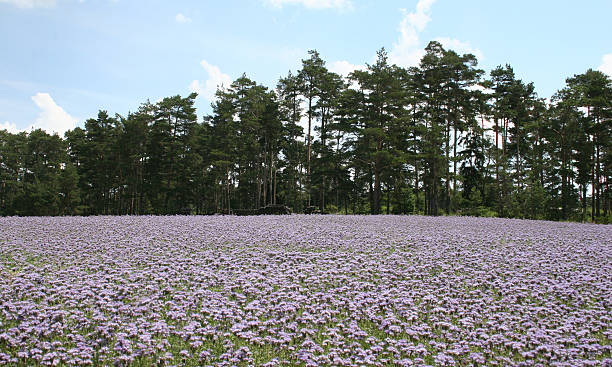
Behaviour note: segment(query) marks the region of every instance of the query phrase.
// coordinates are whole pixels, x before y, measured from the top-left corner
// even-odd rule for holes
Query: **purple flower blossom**
[[[236,365],[381,365],[420,366],[429,365],[610,365],[612,327],[612,232],[608,226],[481,218],[389,216],[292,216],[276,217],[109,217],[67,218],[0,218],[0,365],[130,365],[137,360],[142,364],[227,366]]]

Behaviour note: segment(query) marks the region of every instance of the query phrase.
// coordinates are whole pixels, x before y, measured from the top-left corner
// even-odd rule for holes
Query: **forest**
[[[300,69],[281,78],[273,89],[262,85],[243,74],[230,85],[218,89],[211,114],[199,118],[194,105],[197,94],[171,96],[154,103],[144,102],[137,111],[114,116],[103,110],[63,136],[38,130],[13,134],[0,129],[0,216],[190,214],[231,213],[273,204],[286,206],[298,214],[314,207],[322,212],[354,214],[399,214],[488,216],[609,223],[612,219],[611,207],[612,145],[612,81],[606,74],[592,69],[566,79],[566,84],[549,99],[539,98],[532,83],[519,80],[510,65],[499,66],[489,72],[479,69],[476,56],[447,50],[439,42],[429,42],[419,66],[407,68],[389,64],[385,49],[378,50],[376,62],[345,77],[330,71],[317,51],[309,51]]]

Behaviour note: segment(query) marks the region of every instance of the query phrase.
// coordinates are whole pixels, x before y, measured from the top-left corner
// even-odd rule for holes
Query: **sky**
[[[345,75],[374,61],[376,53],[382,46],[388,51],[390,62],[403,66],[416,66],[428,41],[435,40],[460,53],[473,53],[479,59],[479,67],[487,72],[499,65],[511,64],[518,78],[526,82],[533,82],[539,97],[547,98],[563,87],[566,78],[593,68],[612,75],[612,0],[524,0],[502,1],[480,0],[233,0],[229,1],[101,0],[0,0],[0,128],[15,132],[39,128],[61,134],[97,116],[99,110],[126,115],[148,100],[154,102],[169,96],[198,92],[196,103],[199,119],[210,113],[216,87],[230,83],[244,73],[253,80],[273,89],[279,78],[300,69],[302,59],[308,58],[308,50],[318,50],[328,69]]]

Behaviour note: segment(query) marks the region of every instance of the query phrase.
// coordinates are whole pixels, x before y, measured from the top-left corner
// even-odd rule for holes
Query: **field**
[[[259,366],[507,366],[612,366],[612,226],[480,218],[395,216],[290,216],[0,218],[0,366],[69,365],[162,366],[166,365]]]

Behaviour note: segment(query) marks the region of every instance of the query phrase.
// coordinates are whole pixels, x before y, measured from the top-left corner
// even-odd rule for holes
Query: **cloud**
[[[483,59],[483,54],[480,49],[474,48],[467,42],[460,41],[460,40],[447,37],[439,37],[435,39],[435,40],[442,44],[446,50],[452,50],[460,54],[473,54],[479,60]]]
[[[0,130],[5,130],[9,132],[9,133],[16,134],[20,132],[20,131],[14,123],[10,123],[9,121],[5,121],[4,123],[0,124]]]
[[[56,4],[56,0],[0,0],[0,3],[6,3],[25,9],[29,9],[41,7],[54,7]]]
[[[36,129],[41,129],[50,134],[57,133],[62,136],[67,131],[75,128],[78,120],[66,112],[62,107],[58,106],[48,93],[40,93],[40,92],[31,97],[32,100],[40,110],[39,114],[35,121],[26,128],[24,129],[19,129],[16,124],[6,121],[0,124],[0,130],[6,130],[9,132],[14,134],[25,131],[29,132]]]
[[[200,80],[193,80],[189,85],[189,90],[192,92],[198,93],[198,95],[203,96],[204,94],[204,88],[200,82],[198,81]]]
[[[600,71],[612,77],[612,54],[607,54],[602,57],[602,63],[598,69]]]
[[[405,67],[418,65],[424,53],[420,46],[419,33],[423,31],[431,19],[430,15],[431,7],[436,0],[420,0],[417,4],[414,12],[409,13],[403,8],[404,17],[400,23],[400,36],[389,54],[389,58],[392,63]]]
[[[231,85],[232,81],[229,75],[222,73],[218,67],[210,64],[206,60],[202,60],[200,64],[205,69],[208,74],[208,78],[203,85],[199,80],[194,80],[190,83],[189,88],[192,91],[197,93],[210,101],[214,100],[217,89],[222,86],[227,87]]]
[[[352,72],[356,70],[364,70],[367,68],[363,65],[358,65],[352,64],[347,61],[338,61],[331,63],[329,66],[329,70],[345,77],[349,75]]]
[[[178,13],[175,17],[176,22],[181,23],[189,23],[193,20],[192,19],[186,16],[181,13]]]
[[[312,9],[328,9],[333,8],[341,10],[349,10],[353,8],[352,0],[264,0],[269,4],[277,8],[281,8],[285,5],[301,5],[307,8]]]
[[[41,111],[34,124],[29,127],[28,130],[40,128],[50,133],[56,132],[62,136],[67,130],[75,129],[77,119],[68,114],[62,107],[58,106],[48,93],[38,93],[32,97],[33,102],[38,106]]]
[[[490,94],[494,92],[494,90],[489,88],[486,88],[479,84],[475,84],[468,86],[467,89],[473,91],[479,91],[485,93]]]
[[[431,21],[431,8],[436,0],[419,0],[414,11],[409,13],[404,9],[401,10],[404,15],[399,27],[400,33],[399,39],[394,43],[389,55],[390,62],[404,67],[417,66],[425,53],[424,48],[420,41],[420,33],[424,31],[426,27]],[[453,50],[460,54],[470,53],[475,55],[479,59],[483,59],[483,53],[478,49],[473,47],[467,42],[448,37],[438,37],[434,39],[441,43],[447,49]]]
[[[334,62],[329,65],[329,70],[338,74],[342,76],[346,79],[350,73],[356,70],[366,70],[366,66],[362,65],[355,65],[343,60],[344,61],[338,61]],[[359,85],[356,81],[352,81],[349,87],[355,89],[359,89]]]

